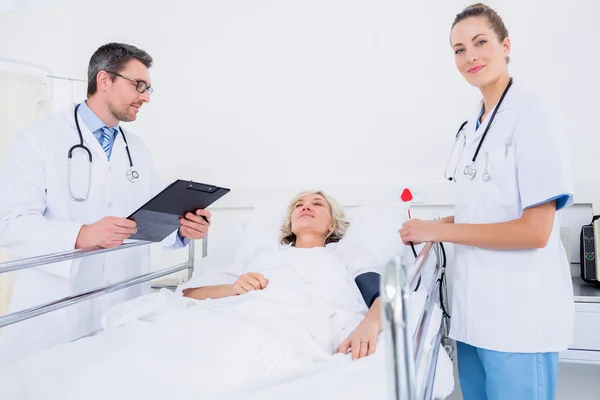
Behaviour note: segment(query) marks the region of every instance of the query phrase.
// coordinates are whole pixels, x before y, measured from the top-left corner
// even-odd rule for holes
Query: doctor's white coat
[[[572,340],[574,325],[574,299],[569,261],[560,240],[559,214],[556,213],[548,243],[542,248],[515,250],[500,250],[461,245],[454,245],[454,260],[449,276],[453,288],[450,337],[473,346],[502,352],[559,352],[567,349]],[[459,138],[454,159],[457,194],[455,209],[455,223],[490,224],[514,220],[521,217],[525,209],[555,199],[559,210],[573,203],[573,192],[567,148],[549,110],[543,100],[515,82],[507,93],[485,138],[476,161],[477,175],[470,181],[462,172],[470,163],[490,119],[492,111],[477,130],[476,123],[483,103],[478,104]],[[486,169],[490,176],[488,182],[481,179]]]
[[[109,162],[96,138],[79,119],[84,142],[92,153],[90,196],[85,202],[77,202],[70,196],[68,174],[71,173],[71,191],[78,196],[86,193],[88,181],[88,162],[84,152],[79,150],[74,153],[69,171],[67,157],[69,149],[80,142],[73,115],[74,107],[69,107],[65,112],[52,115],[16,135],[7,157],[0,183],[0,246],[20,258],[72,250],[81,226],[92,223],[106,216],[126,217],[162,189],[155,172],[149,151],[138,137],[131,133],[125,132],[134,166],[139,173],[139,180],[132,184],[126,177],[129,165],[122,134],[117,135]],[[15,312],[39,304],[52,301],[106,284],[112,283],[149,271],[149,247],[144,246],[18,271],[16,275],[9,312]],[[100,315],[114,303],[136,297],[149,289],[147,285],[139,285],[5,327],[0,338],[0,362],[11,361],[56,344],[75,339],[100,328]],[[163,241],[175,245],[175,234]]]

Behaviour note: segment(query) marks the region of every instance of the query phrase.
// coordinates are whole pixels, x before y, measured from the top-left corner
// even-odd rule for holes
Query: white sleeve
[[[570,206],[573,201],[573,192],[567,146],[551,118],[551,112],[539,102],[526,108],[518,118],[514,134],[515,158],[517,173],[518,186],[523,210],[553,200],[557,200],[557,210]]]
[[[354,279],[363,274],[373,272],[381,274],[382,267],[377,257],[364,247],[359,245],[356,243],[345,243],[340,242],[336,249],[334,250],[341,263],[346,266]]]
[[[46,174],[43,153],[39,145],[31,141],[25,131],[14,136],[11,148],[7,154],[5,163],[0,181],[0,246],[5,248],[8,252],[20,258],[24,258],[66,251],[74,250],[77,237],[83,224],[65,221],[51,221],[44,217],[46,206]],[[56,276],[69,279],[74,277],[77,271],[76,263],[72,261],[65,261],[36,268]]]
[[[201,260],[200,266],[196,268],[191,278],[177,288],[176,292],[180,293],[185,289],[228,284],[233,284],[243,273],[247,272],[245,269],[245,264],[242,258],[238,257],[231,263],[227,263],[223,258],[217,255],[209,255]]]

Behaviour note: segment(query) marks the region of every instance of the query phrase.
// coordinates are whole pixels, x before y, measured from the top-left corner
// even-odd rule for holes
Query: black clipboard
[[[128,217],[137,223],[137,232],[131,235],[129,239],[159,242],[163,240],[178,229],[181,225],[180,220],[188,211],[193,213],[198,209],[205,209],[231,190],[217,186],[182,180],[176,180]]]

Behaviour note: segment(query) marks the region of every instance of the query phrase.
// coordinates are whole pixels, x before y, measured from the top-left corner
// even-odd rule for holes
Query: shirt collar
[[[105,126],[106,126],[96,114],[87,106],[86,101],[83,101],[80,106],[78,110],[80,116],[83,122],[90,131],[94,132],[100,129]],[[109,127],[118,132],[119,124],[118,123],[115,127]]]

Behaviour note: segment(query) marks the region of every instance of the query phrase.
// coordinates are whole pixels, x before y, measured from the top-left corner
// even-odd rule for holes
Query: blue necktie
[[[112,144],[114,136],[114,132],[113,129],[106,127],[102,127],[102,133],[103,131],[101,144],[104,151],[106,155],[108,160],[110,160],[110,157],[112,148]]]

